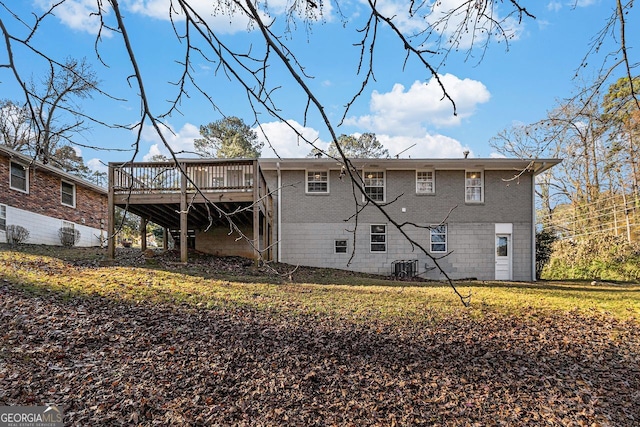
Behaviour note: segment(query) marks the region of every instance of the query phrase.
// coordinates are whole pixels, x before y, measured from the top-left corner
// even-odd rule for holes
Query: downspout
[[[277,170],[277,189],[278,193],[277,202],[278,203],[277,210],[277,262],[281,262],[282,258],[282,243],[281,245],[282,237],[282,223],[281,219],[282,205],[282,192],[281,188],[282,184],[282,179],[281,175],[280,162],[276,162]]]
[[[536,260],[536,222],[535,189],[535,181],[536,177],[535,172],[532,176],[532,191],[531,189],[532,197],[532,258],[532,281],[537,281],[537,277]]]
[[[536,208],[535,201],[536,203],[535,193],[536,177],[541,171],[546,169],[546,162],[543,162],[539,168],[534,170],[532,176],[532,186],[531,190],[532,204],[532,240],[531,238],[532,246],[532,281],[537,281],[536,254]]]

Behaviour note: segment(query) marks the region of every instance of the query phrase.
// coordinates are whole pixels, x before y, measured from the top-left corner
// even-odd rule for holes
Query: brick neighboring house
[[[54,167],[35,161],[30,157],[0,145],[0,241],[6,242],[6,226],[11,225],[20,225],[31,233],[26,243],[36,244],[61,245],[58,230],[64,226],[79,230],[81,236],[77,246],[99,246],[106,237],[107,223],[107,190]]]
[[[110,216],[115,206],[128,207],[132,212],[164,227],[175,237],[200,251],[220,255],[256,256],[262,251],[263,258],[298,265],[335,268],[388,275],[400,270],[432,279],[444,278],[427,255],[413,247],[375,206],[367,206],[360,212],[354,241],[354,197],[363,201],[362,193],[354,195],[352,183],[342,175],[341,165],[334,160],[325,158],[260,160],[180,159],[180,168],[171,162],[110,163]],[[452,279],[473,278],[484,280],[535,280],[535,176],[561,162],[557,159],[353,159],[353,164],[363,179],[366,192],[376,201],[389,204],[385,210],[398,223],[410,222],[426,228],[406,226],[405,231],[433,255]],[[212,206],[220,207],[224,212],[238,212],[233,216],[236,230]],[[181,259],[187,261],[187,245],[181,245]],[[110,241],[110,256],[114,256],[114,242]]]

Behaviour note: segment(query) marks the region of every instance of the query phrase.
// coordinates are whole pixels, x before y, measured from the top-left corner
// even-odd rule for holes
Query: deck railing
[[[180,193],[182,188],[182,170],[186,171],[186,180],[185,184],[187,192],[194,192],[196,188],[205,193],[210,192],[248,192],[253,191],[255,180],[255,171],[258,171],[261,197],[266,194],[266,182],[256,162],[252,160],[230,160],[220,161],[216,160],[204,161],[195,158],[194,160],[181,160],[179,166],[172,162],[132,162],[109,165],[112,169],[112,188],[116,194],[132,194]]]

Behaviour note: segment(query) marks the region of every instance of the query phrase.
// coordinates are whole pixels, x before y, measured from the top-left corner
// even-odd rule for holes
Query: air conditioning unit
[[[392,276],[399,279],[415,277],[418,273],[418,259],[414,260],[397,260],[392,263]]]

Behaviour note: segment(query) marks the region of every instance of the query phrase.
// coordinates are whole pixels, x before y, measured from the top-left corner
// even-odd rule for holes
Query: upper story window
[[[443,252],[447,252],[447,224],[442,224],[437,226],[430,229],[430,251],[438,253]]]
[[[379,225],[370,225],[370,252],[386,252],[387,248],[386,229],[386,225],[383,224]]]
[[[434,171],[416,171],[416,194],[431,194],[435,193]]]
[[[61,188],[61,203],[66,206],[75,207],[76,203],[76,187],[74,184],[62,181]]]
[[[307,193],[329,193],[329,186],[328,171],[307,171],[306,181],[307,179],[306,189]]]
[[[28,168],[19,163],[14,162],[10,162],[10,188],[24,192],[28,192]]]
[[[483,180],[483,171],[465,171],[465,201],[469,203],[480,203],[484,201]]]
[[[370,197],[370,199],[376,202],[383,202],[385,199],[385,176],[383,171],[363,171],[363,181],[365,193]]]
[[[6,231],[6,205],[0,205],[0,231]]]

